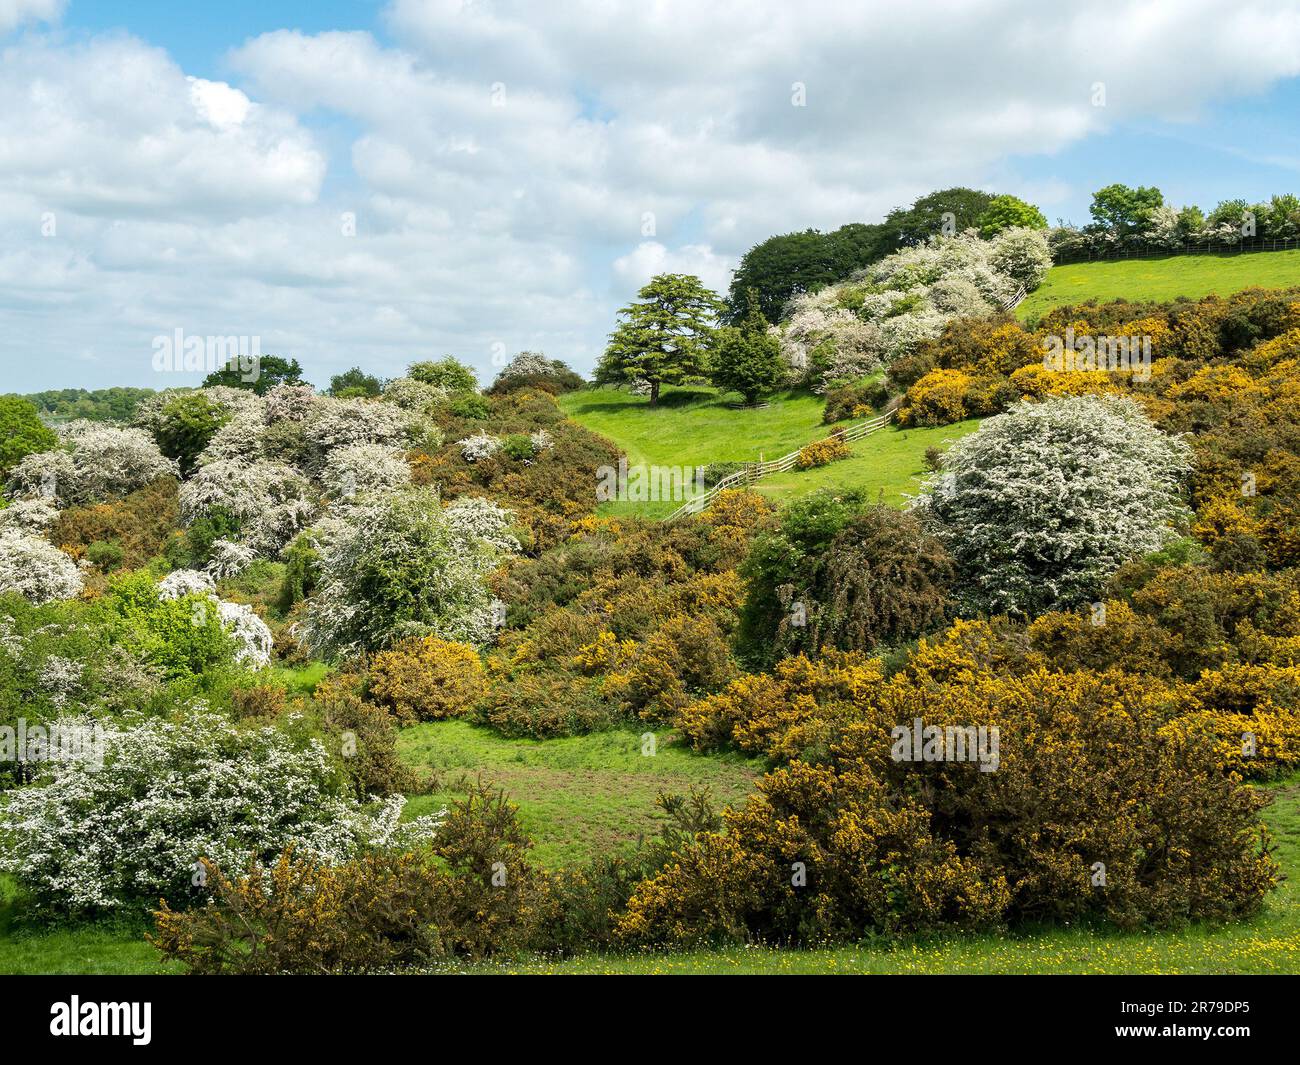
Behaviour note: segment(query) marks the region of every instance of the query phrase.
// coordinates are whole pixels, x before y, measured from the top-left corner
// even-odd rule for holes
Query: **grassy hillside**
[[[616,442],[628,457],[629,464],[683,466],[778,457],[828,433],[830,428],[821,424],[824,399],[807,392],[780,393],[763,409],[739,409],[728,406],[728,400],[716,389],[703,386],[665,389],[657,408],[650,408],[646,397],[610,389],[585,390],[560,396],[559,405],[565,413],[583,426]]]
[[[1300,285],[1300,250],[1279,252],[1261,252],[1222,256],[1198,255],[1154,259],[1070,264],[1051,268],[1044,284],[1021,303],[1015,312],[1022,321],[1033,321],[1055,306],[1072,304],[1092,299],[1167,300],[1182,296],[1196,298],[1212,294],[1227,294],[1251,287],[1284,287]]]
[[[926,450],[933,446],[943,450],[957,440],[979,428],[979,418],[940,427],[902,429],[890,426],[850,445],[854,457],[806,471],[794,470],[764,478],[753,489],[780,504],[821,488],[844,489],[863,488],[873,500],[883,496],[883,501],[893,505],[903,505],[907,496],[916,493],[925,474],[924,459]]]
[[[572,419],[615,442],[626,454],[630,465],[640,464],[679,467],[776,458],[828,434],[836,427],[822,424],[823,398],[806,392],[791,392],[775,395],[765,409],[732,409],[715,389],[697,387],[667,390],[661,408],[651,410],[645,398],[609,390],[582,391],[561,396],[560,405]],[[893,426],[852,444],[853,457],[816,469],[776,474],[758,483],[754,490],[781,504],[820,488],[863,488],[874,497],[883,491],[886,502],[900,505],[917,488],[924,473],[924,454],[930,446],[944,447],[978,427],[978,419],[938,428],[901,430]],[[602,505],[601,513],[663,517],[681,505],[677,500],[646,502],[614,502]]]

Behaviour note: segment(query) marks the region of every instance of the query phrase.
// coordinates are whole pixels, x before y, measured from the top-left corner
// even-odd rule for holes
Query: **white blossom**
[[[1045,236],[1039,231],[1020,228],[1005,231],[990,241],[982,241],[973,230],[951,237],[936,237],[923,244],[902,249],[837,284],[812,293],[799,294],[788,303],[778,332],[783,354],[795,374],[807,376],[817,392],[833,380],[867,375],[907,353],[921,340],[939,337],[946,323],[956,317],[984,317],[1006,303],[1023,286],[1027,292],[1040,284],[1051,262]]]
[[[81,762],[53,763],[50,783],[14,790],[0,807],[0,867],[15,876],[40,904],[67,911],[112,910],[134,905],[155,905],[160,896],[177,908],[203,900],[200,858],[208,858],[229,874],[242,873],[251,859],[270,864],[289,845],[299,854],[332,863],[346,861],[367,845],[409,846],[431,839],[439,826],[438,816],[420,818],[399,827],[400,800],[389,800],[375,813],[333,787],[334,769],[323,746],[315,738],[303,744],[279,728],[239,729],[221,715],[191,710],[174,720],[151,719],[126,727],[105,729],[103,766]]]
[[[178,474],[176,463],[164,457],[150,436],[141,429],[122,429],[86,421],[74,421],[61,428],[61,448],[25,456],[13,470],[11,480],[14,494],[54,497],[63,506],[91,504],[122,496],[145,486],[160,476]]]
[[[57,600],[72,598],[80,593],[83,585],[83,577],[75,562],[66,554],[45,540],[10,528],[0,529],[0,593],[15,592],[31,602],[39,605]]]
[[[218,600],[217,605],[219,617],[225,630],[234,637],[238,645],[235,654],[236,661],[251,668],[257,669],[268,665],[271,659],[273,639],[271,631],[264,621],[255,613],[251,606]]]
[[[227,540],[220,539],[212,543],[210,559],[206,567],[206,572],[215,580],[222,580],[237,576],[249,567],[256,558],[256,552],[250,547]]]
[[[308,418],[316,400],[314,389],[308,384],[292,384],[286,382],[276,386],[267,392],[264,398],[264,418],[268,425],[281,421],[302,422]]]
[[[58,517],[58,507],[51,498],[44,496],[19,497],[0,511],[0,529],[11,529],[21,533],[32,534],[39,534],[49,527]]]
[[[1019,404],[1006,414],[987,419],[977,432],[958,441],[944,456],[942,470],[931,478],[914,506],[955,557],[965,577],[960,595],[968,609],[1034,615],[1050,608],[1075,604],[1095,594],[1100,582],[1126,560],[1164,547],[1187,517],[1181,494],[1190,469],[1191,449],[1184,440],[1161,433],[1129,398],[1086,396]]]
[[[377,444],[395,448],[403,447],[409,442],[414,427],[412,415],[395,404],[361,398],[341,399],[323,396],[318,398],[304,424],[312,468],[317,471],[324,468],[328,455],[336,449],[355,444]]]
[[[501,440],[482,431],[475,435],[458,441],[458,446],[465,461],[472,463],[492,457],[501,447]]]
[[[228,459],[201,466],[180,489],[181,518],[188,524],[220,507],[241,524],[241,539],[260,554],[269,555],[277,551],[312,520],[318,509],[310,498],[313,489],[307,479],[291,467],[277,463]]]
[[[517,550],[518,544],[505,530],[511,515],[485,500],[461,501],[442,509],[435,491],[412,488],[367,500],[349,511],[345,527],[334,526],[321,545],[321,577],[315,594],[308,600],[303,632],[307,644],[320,654],[339,655],[386,646],[404,637],[431,634],[447,639],[482,643],[493,633],[491,597],[484,580],[503,552]]]
[[[357,496],[396,489],[410,483],[411,471],[402,451],[380,444],[360,443],[337,448],[330,452],[319,477],[329,496],[338,499],[351,499]]]
[[[521,546],[518,540],[508,531],[514,520],[514,513],[483,497],[463,496],[453,501],[445,507],[444,513],[450,527],[461,540],[467,550],[473,550],[476,543],[487,543],[496,550],[505,553],[519,552]]]
[[[556,376],[560,370],[542,352],[522,351],[515,355],[509,362],[498,374],[498,380],[521,376]]]
[[[187,569],[178,569],[165,576],[159,583],[159,595],[162,600],[167,601],[178,599],[191,594],[201,594],[215,596],[215,585],[211,577],[202,571]]]
[[[382,399],[404,409],[419,414],[427,414],[448,397],[449,393],[446,388],[406,377],[392,379],[383,386]]]
[[[214,606],[225,630],[236,639],[238,645],[235,654],[236,661],[254,668],[260,668],[268,664],[271,658],[272,636],[270,629],[256,614],[251,607],[222,600],[216,594],[212,577],[207,573],[195,570],[175,570],[159,581],[159,595],[162,600],[173,600],[189,595],[204,595]]]

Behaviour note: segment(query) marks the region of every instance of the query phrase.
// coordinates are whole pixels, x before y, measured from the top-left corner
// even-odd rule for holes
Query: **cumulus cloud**
[[[655,276],[662,273],[692,274],[698,276],[706,286],[718,291],[725,291],[735,264],[731,259],[716,255],[709,246],[689,244],[673,251],[657,241],[647,241],[638,245],[634,251],[615,260],[613,266],[615,274],[633,287],[639,288]]]
[[[288,112],[253,105],[244,94],[228,85],[188,78],[164,52],[131,38],[113,37],[67,46],[44,40],[25,41],[6,49],[0,73],[0,167],[6,196],[24,193],[52,210],[62,208],[84,214],[114,215],[173,213],[207,223],[215,216],[234,217],[316,199],[326,164],[308,132]]]
[[[31,22],[54,22],[60,18],[66,6],[66,0],[0,0],[0,33],[6,33],[20,25]]]
[[[357,362],[394,374],[410,359],[454,351],[490,375],[493,353],[533,347],[589,367],[619,307],[656,271],[694,272],[719,290],[746,247],[773,233],[873,219],[931,189],[959,183],[1021,192],[1055,215],[1074,174],[1017,185],[1012,158],[1050,154],[1127,122],[1192,120],[1208,104],[1256,92],[1300,72],[1300,9],[1276,0],[1084,0],[1059,8],[1033,0],[848,4],[673,0],[644,4],[581,0],[542,8],[522,0],[394,0],[384,13],[388,44],[367,32],[266,32],[230,52],[228,82],[190,76],[164,52],[132,37],[17,37],[4,47],[0,87],[0,351],[5,359],[46,349],[106,375],[96,383],[176,384],[148,379],[150,338],[178,327],[195,334],[259,335],[263,350],[297,354],[317,382]],[[60,14],[51,0],[0,0],[0,30]],[[45,364],[39,385],[76,384],[64,370]]]

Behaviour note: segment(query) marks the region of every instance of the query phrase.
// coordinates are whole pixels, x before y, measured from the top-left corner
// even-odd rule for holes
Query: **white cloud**
[[[710,247],[703,245],[686,245],[673,251],[657,241],[647,241],[638,245],[634,251],[615,260],[613,266],[615,274],[633,288],[640,288],[653,277],[662,273],[696,274],[708,288],[725,292],[735,263],[731,259],[714,254]]]
[[[614,310],[656,271],[693,272],[718,289],[746,247],[772,233],[873,219],[931,189],[959,183],[1022,192],[1055,217],[1063,201],[1114,176],[1075,173],[1018,184],[1011,158],[1053,153],[1123,122],[1190,119],[1217,100],[1258,92],[1300,72],[1300,9],[1275,0],[1083,0],[1060,8],[1032,0],[913,0],[912,4],[661,0],[651,4],[582,0],[542,7],[522,1],[394,0],[385,17],[392,46],[365,32],[271,32],[251,39],[229,55],[230,83],[188,77],[167,54],[131,37],[18,38],[3,48],[0,93],[0,354],[15,363],[34,350],[87,353],[104,380],[143,383],[151,336],[180,326],[193,333],[260,334],[264,350],[297,354],[318,382],[356,362],[393,374],[412,358],[453,351],[487,369],[492,347],[537,348],[589,367],[613,321]],[[0,0],[0,32],[22,20],[57,17],[60,4]],[[57,218],[57,237],[40,236],[45,214]],[[806,107],[791,106],[795,82],[806,90]],[[356,216],[356,236],[343,234],[343,213]],[[1105,107],[1092,106],[1097,82],[1105,84]]]
[[[112,37],[66,46],[43,40],[24,41],[5,50],[0,73],[0,189],[5,195],[26,194],[46,209],[105,215],[172,213],[191,216],[199,225],[217,217],[235,217],[315,200],[326,164],[310,136],[287,111],[253,106],[246,96],[229,85],[187,78],[164,52],[130,38]]]
[[[0,0],[0,33],[6,33],[18,26],[30,22],[55,22],[60,18],[66,6],[66,0]]]

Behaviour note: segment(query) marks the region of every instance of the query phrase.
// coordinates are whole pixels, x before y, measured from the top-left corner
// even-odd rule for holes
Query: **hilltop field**
[[[1044,284],[1026,297],[1014,311],[1021,321],[1034,322],[1053,307],[1093,301],[1104,302],[1116,299],[1160,301],[1216,295],[1225,296],[1251,287],[1286,288],[1300,285],[1300,250],[1290,251],[1185,255],[1162,258],[1084,262],[1051,267]]]

